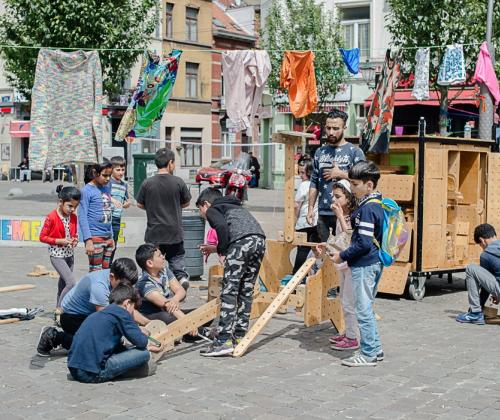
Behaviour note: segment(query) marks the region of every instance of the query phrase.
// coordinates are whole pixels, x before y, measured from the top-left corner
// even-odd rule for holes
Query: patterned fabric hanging
[[[136,89],[128,108],[122,119],[115,136],[116,140],[120,141],[124,140],[131,141],[138,137],[146,137],[159,138],[160,122],[171,95],[176,78],[180,58],[182,51],[174,49],[167,57],[160,57],[155,53],[148,51],[144,53],[142,66]]]
[[[30,170],[44,170],[62,164],[71,162],[94,163],[101,159],[102,137],[102,75],[99,54],[95,51],[83,51],[65,52],[58,50],[41,49],[38,55],[31,104],[31,132],[29,148]]]
[[[425,100],[429,98],[429,74],[430,52],[430,48],[419,48],[415,55],[415,60],[416,62],[414,74],[415,76],[412,94],[414,98],[420,101]]]
[[[439,71],[437,83],[443,86],[459,84],[466,82],[465,62],[464,59],[463,46],[461,43],[447,46]]]
[[[379,82],[376,88],[367,116],[366,122],[362,133],[361,144],[361,148],[365,153],[369,152],[374,153],[388,153],[390,136],[392,126],[394,107],[395,92],[400,76],[400,66],[396,53],[391,53],[391,50],[387,50],[385,61]]]

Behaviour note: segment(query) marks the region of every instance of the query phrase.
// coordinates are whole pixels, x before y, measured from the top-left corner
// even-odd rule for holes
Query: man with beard
[[[338,110],[334,110],[327,115],[325,130],[327,136],[325,144],[316,151],[313,162],[313,171],[310,179],[309,200],[307,220],[310,225],[313,221],[315,203],[318,198],[318,215],[317,231],[321,242],[326,242],[330,234],[330,228],[335,234],[336,218],[331,208],[332,202],[332,186],[335,181],[348,178],[348,170],[356,163],[365,159],[364,153],[357,147],[347,142],[344,138],[344,133],[348,117],[345,112]]]

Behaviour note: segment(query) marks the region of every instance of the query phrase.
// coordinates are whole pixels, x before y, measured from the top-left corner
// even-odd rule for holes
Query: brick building
[[[254,6],[241,6],[230,0],[212,3],[212,24],[213,46],[215,50],[222,50],[251,49],[256,47],[258,38],[255,33],[256,23],[256,15]],[[223,94],[223,78],[220,52],[212,52],[212,143],[225,145],[224,147],[218,146],[212,146],[212,160],[222,157],[236,157],[241,152],[241,147],[231,147],[230,144],[247,144],[249,140],[245,133],[229,133],[230,122],[227,118]],[[239,19],[234,19],[233,14]]]

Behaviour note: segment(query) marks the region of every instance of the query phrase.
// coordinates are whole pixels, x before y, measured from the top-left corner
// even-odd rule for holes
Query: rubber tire
[[[418,285],[418,280],[413,280],[409,282],[408,289],[408,295],[412,300],[419,301],[423,300],[423,299],[425,295],[425,284],[421,289],[417,289],[416,285]]]

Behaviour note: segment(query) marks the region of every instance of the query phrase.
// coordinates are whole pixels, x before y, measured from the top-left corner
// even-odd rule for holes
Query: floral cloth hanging
[[[178,67],[182,51],[174,49],[167,57],[161,57],[154,53],[149,51],[144,53],[142,66],[136,89],[126,112],[115,135],[115,139],[119,141],[125,140],[132,141],[137,137],[148,137],[157,138],[159,135],[159,131],[161,119],[170,99],[177,74]]]
[[[487,42],[485,42],[481,45],[479,54],[477,59],[475,72],[474,75],[473,80],[485,84],[493,98],[494,105],[498,105],[500,102],[500,89],[498,80],[496,76],[494,68],[491,60],[491,56],[489,52]]]
[[[361,139],[361,148],[365,153],[369,152],[376,153],[388,153],[390,136],[392,125],[394,108],[395,92],[400,76],[400,66],[396,51],[387,50],[385,60],[380,79],[376,88],[367,116]]]
[[[439,70],[437,84],[444,86],[464,83],[466,80],[465,63],[463,49],[463,44],[454,44],[446,47],[445,53]]]
[[[412,95],[414,98],[420,101],[425,100],[429,98],[429,74],[430,52],[430,48],[419,48],[415,55],[415,62],[416,62],[414,74],[414,81]]]

